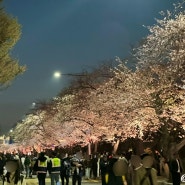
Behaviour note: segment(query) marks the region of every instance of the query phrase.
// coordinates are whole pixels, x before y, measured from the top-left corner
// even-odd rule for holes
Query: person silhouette
[[[145,153],[141,155],[141,166],[139,166],[139,167],[135,169],[135,180],[134,184],[137,185],[157,185],[157,171],[156,169],[152,167],[154,160],[153,156],[149,155],[151,154]]]
[[[172,179],[173,185],[180,185],[181,181],[181,175],[182,169],[179,157],[178,152],[176,152],[173,154],[173,158],[169,161],[169,166],[172,177]]]

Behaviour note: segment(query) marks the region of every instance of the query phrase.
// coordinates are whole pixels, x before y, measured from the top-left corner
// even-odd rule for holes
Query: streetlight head
[[[61,72],[57,71],[55,72],[54,73],[54,78],[60,78],[61,76]]]

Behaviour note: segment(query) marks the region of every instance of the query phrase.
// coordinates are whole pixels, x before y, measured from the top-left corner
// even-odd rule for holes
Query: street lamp
[[[56,77],[57,79],[61,77],[61,72],[57,71],[56,72],[55,71],[53,75],[55,79]]]
[[[62,76],[71,76],[84,77],[89,75],[91,74],[85,73],[62,73],[59,71],[55,71],[53,74],[54,78],[60,78]],[[111,74],[105,73],[106,74],[102,73],[104,74],[99,74],[99,76],[103,77],[112,78],[113,76]]]

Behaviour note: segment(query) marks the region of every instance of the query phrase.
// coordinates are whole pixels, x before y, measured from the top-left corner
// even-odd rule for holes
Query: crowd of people
[[[158,152],[146,151],[140,156],[134,154],[132,150],[126,153],[123,152],[118,155],[114,155],[106,152],[101,154],[96,154],[85,157],[82,155],[73,154],[71,155],[67,154],[63,155],[58,152],[54,151],[37,153],[37,155],[29,154],[26,155],[17,153],[13,154],[0,154],[0,173],[2,181],[13,185],[17,185],[20,181],[21,184],[26,178],[33,178],[33,176],[37,177],[39,185],[46,185],[46,178],[49,177],[50,179],[51,185],[70,185],[69,179],[71,178],[72,182],[72,185],[81,185],[83,179],[97,179],[101,180],[102,185],[157,185],[157,176],[164,176],[167,180],[171,174],[173,185],[180,185],[180,175],[183,171],[181,163],[178,160],[178,156],[175,152],[174,159],[168,162],[164,160],[164,159]]]

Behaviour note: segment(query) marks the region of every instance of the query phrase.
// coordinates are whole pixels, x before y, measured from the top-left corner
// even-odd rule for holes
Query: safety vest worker
[[[47,173],[48,165],[47,158],[43,155],[45,154],[41,153],[38,159],[37,159],[35,164],[34,165],[34,171],[36,171],[38,173]]]
[[[60,173],[61,167],[61,159],[57,158],[59,157],[53,157],[55,158],[51,158],[50,163],[50,170],[49,168],[50,173]]]
[[[40,173],[46,173],[47,171],[47,160],[43,161],[38,160],[38,168],[37,172]]]

